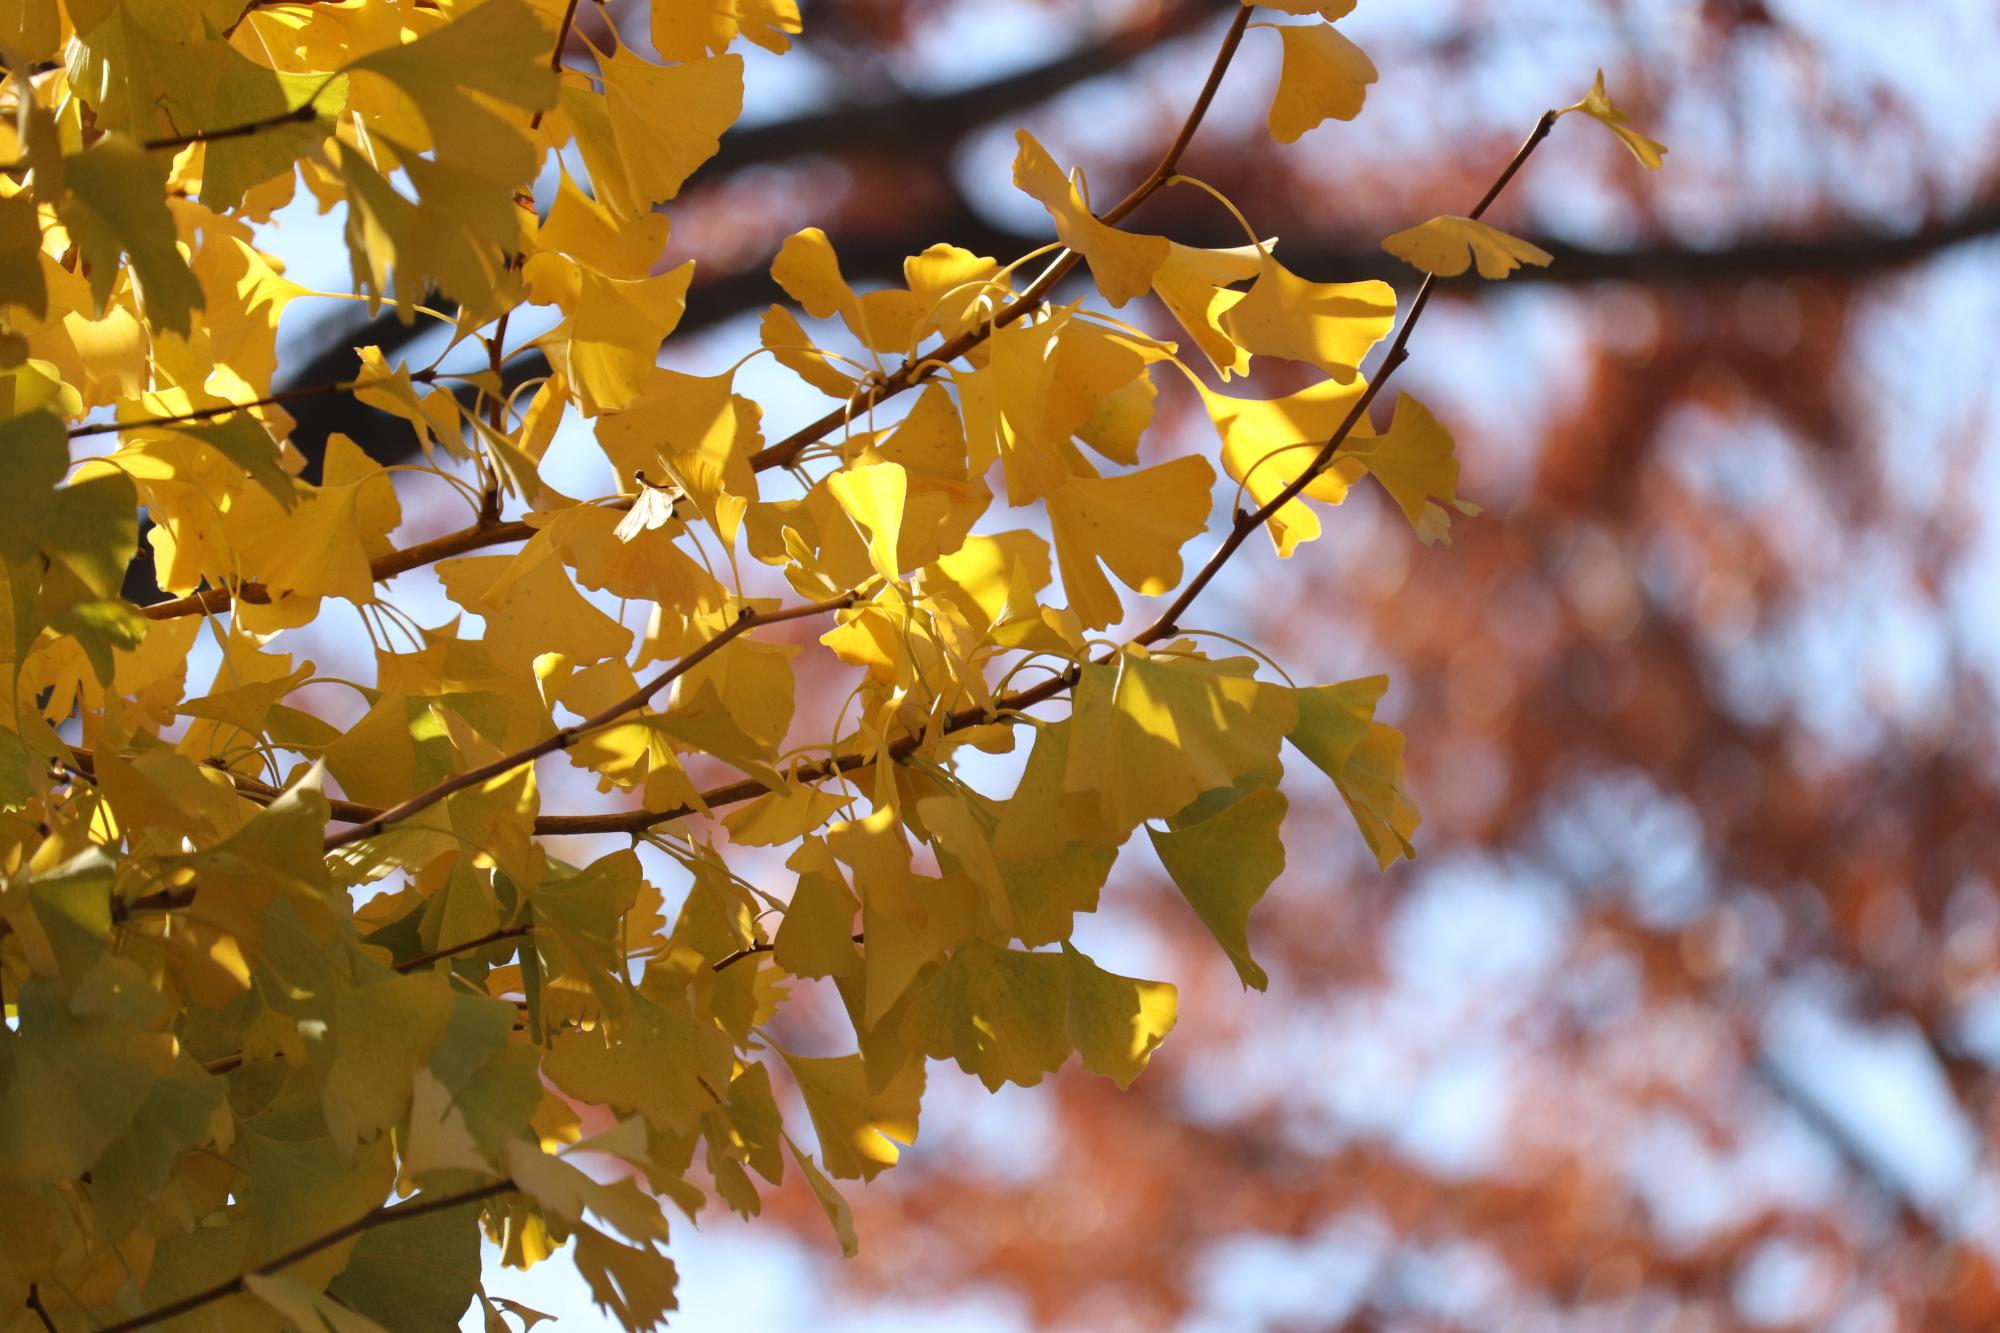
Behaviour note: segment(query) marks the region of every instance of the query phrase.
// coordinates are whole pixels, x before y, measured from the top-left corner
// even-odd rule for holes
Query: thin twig
[[[497,929],[480,936],[409,959],[393,964],[393,970],[400,973],[408,973],[435,962],[480,948],[499,941],[521,937],[533,933],[532,925],[522,924]]]
[[[513,1192],[517,1188],[510,1179],[456,1193],[377,1207],[356,1220],[301,1245],[253,1269],[138,1316],[99,1328],[96,1333],[135,1333],[243,1291],[247,1276],[268,1276],[375,1227],[428,1215]]]
[[[556,731],[544,739],[478,767],[461,772],[349,829],[328,835],[323,846],[329,852],[377,834],[388,827],[452,795],[508,773],[543,756],[567,748],[580,737],[639,709],[661,690],[744,633],[757,627],[815,616],[855,605],[860,594],[850,591],[822,601],[768,612],[755,612],[746,608],[724,629],[626,696],[581,722]]]
[[[176,150],[200,143],[209,143],[247,137],[286,125],[309,123],[320,118],[315,98],[285,112],[222,128],[157,139],[141,141],[140,147],[149,151]]]
[[[559,74],[562,68],[562,56],[572,29],[580,0],[569,0],[559,24],[549,62],[550,71]],[[546,111],[538,109],[531,118],[529,130],[531,135],[540,128]]]
[[[719,972],[746,958],[758,954],[772,951],[775,947],[774,942],[765,942],[748,946],[724,957],[712,965],[712,971]],[[854,943],[860,944],[865,942],[863,933],[856,932],[851,938]]]
[[[29,1284],[26,1307],[36,1315],[43,1328],[50,1333],[57,1333],[57,1327],[40,1298],[37,1284]]]
[[[256,120],[199,132],[139,141],[138,147],[146,151],[175,151],[195,144],[223,141],[246,137],[287,125],[309,123],[320,118],[316,102],[318,92],[313,98],[295,108]],[[28,170],[35,164],[27,157],[0,165],[0,173],[11,173]]]
[[[253,408],[278,405],[354,390],[374,382],[366,380],[348,380],[287,390],[245,402],[228,402],[155,417],[89,423],[68,428],[66,434],[73,439],[126,431],[199,422]],[[409,373],[411,383],[431,383],[439,372],[432,368]]]

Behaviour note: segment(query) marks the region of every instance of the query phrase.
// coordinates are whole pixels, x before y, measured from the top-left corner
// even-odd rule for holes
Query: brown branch
[[[247,137],[287,125],[309,123],[320,118],[316,103],[319,90],[315,90],[313,98],[299,106],[277,114],[238,124],[192,133],[138,141],[138,147],[146,151],[175,151],[196,144],[223,141]],[[12,173],[30,169],[33,164],[27,157],[0,165],[0,173]]]
[[[351,380],[312,385],[280,391],[265,397],[245,402],[223,403],[179,413],[143,418],[91,423],[70,427],[66,433],[71,439],[156,427],[165,427],[207,420],[254,408],[277,405],[351,391],[371,382]],[[409,373],[411,383],[431,383],[439,373],[430,368]]]
[[[161,1324],[221,1299],[243,1292],[247,1276],[270,1276],[313,1255],[378,1226],[409,1220],[513,1192],[517,1188],[510,1179],[456,1193],[380,1206],[352,1222],[305,1243],[253,1269],[138,1316],[99,1328],[96,1333],[131,1333]]]
[[[30,1283],[25,1304],[28,1309],[33,1312],[47,1333],[57,1333],[57,1328],[40,1297],[37,1285]]]
[[[998,330],[1039,308],[1044,298],[1081,260],[1076,252],[1066,252],[986,326],[961,333],[930,353],[909,358],[880,382],[857,393],[850,401],[753,456],[753,465],[760,469],[791,464],[804,449],[881,403],[928,379],[938,367],[960,358]],[[1239,8],[1229,27],[1205,83],[1179,132],[1154,170],[1101,218],[1108,224],[1117,224],[1174,176],[1180,160],[1205,115],[1240,43],[1252,11],[1248,6]]]
[[[435,962],[504,940],[525,936],[533,932],[534,927],[528,923],[514,926],[499,928],[484,935],[393,964],[393,970],[400,973],[408,973]]]
[[[226,127],[157,139],[141,141],[140,147],[148,151],[176,150],[196,144],[223,141],[250,136],[287,125],[309,123],[320,118],[316,103],[322,84],[312,99],[285,112]]]
[[[556,33],[548,64],[549,71],[559,74],[562,67],[562,58],[567,42],[572,30],[580,0],[568,0]],[[529,129],[531,135],[541,127],[545,114],[545,109],[538,109],[531,118]],[[506,318],[503,314],[502,327]]]
[[[645,705],[654,695],[739,636],[757,627],[820,615],[855,605],[860,594],[850,591],[822,601],[764,613],[744,608],[728,626],[625,697],[581,722],[560,729],[540,741],[478,767],[457,774],[351,828],[327,836],[324,846],[328,852],[377,834],[389,826],[451,796],[569,746],[583,734],[606,725]]]
[[[712,965],[712,971],[719,972],[746,958],[758,954],[772,951],[775,947],[774,942],[765,942],[748,946],[724,957]],[[864,943],[864,934],[857,932],[851,936],[852,941],[857,944]]]

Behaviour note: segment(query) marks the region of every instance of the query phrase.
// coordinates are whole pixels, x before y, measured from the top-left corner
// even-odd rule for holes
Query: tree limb
[[[299,1246],[255,1268],[146,1313],[99,1328],[97,1333],[130,1333],[149,1328],[243,1291],[247,1276],[269,1276],[352,1237],[382,1225],[404,1221],[514,1192],[516,1187],[510,1179],[446,1195],[413,1198],[400,1204],[379,1206],[358,1219]]]

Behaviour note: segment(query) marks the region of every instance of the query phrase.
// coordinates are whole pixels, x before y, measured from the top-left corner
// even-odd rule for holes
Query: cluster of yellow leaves
[[[1149,456],[1161,363],[1186,372],[1215,426],[1224,487],[1288,555],[1368,476],[1428,542],[1466,513],[1451,436],[1407,395],[1378,434],[1361,365],[1397,311],[1386,283],[1317,281],[1286,268],[1273,241],[1210,251],[1105,223],[1084,182],[1023,131],[1013,173],[1114,310],[1154,295],[1224,381],[1268,356],[1323,377],[1281,398],[1225,396],[1166,342],[1078,297],[1020,306],[1008,266],[944,243],[907,260],[903,286],[857,292],[823,232],[799,231],[776,254],[760,349],[836,405],[837,429],[774,445],[736,377],[660,367],[694,274],[662,263],[673,201],[742,109],[744,42],[782,53],[801,26],[792,0],[657,0],[644,32],[588,46],[558,0],[72,1],[7,10],[0,193],[0,545],[10,686],[0,720],[0,1311],[81,1327],[133,1327],[168,1309],[234,1328],[448,1328],[476,1298],[492,1331],[542,1318],[479,1289],[480,1235],[524,1267],[567,1247],[598,1302],[628,1329],[655,1328],[675,1303],[665,1206],[756,1213],[791,1161],[851,1252],[853,1221],[834,1181],[869,1181],[915,1140],[928,1059],[952,1061],[990,1086],[1034,1083],[1069,1060],[1127,1086],[1175,1026],[1176,987],[1103,968],[1070,940],[1138,828],[1247,987],[1265,987],[1249,914],[1283,868],[1281,771],[1288,744],[1331,779],[1380,866],[1414,854],[1400,733],[1375,718],[1382,678],[1294,689],[1163,627],[1105,648],[1129,604],[1179,588],[1218,498],[1206,452]],[[348,392],[410,430],[424,457],[402,492],[362,441],[333,437],[312,482],[274,388],[281,316],[310,293],[264,248],[268,223],[294,197],[340,217],[357,293],[432,321],[488,352],[481,375],[392,364],[370,347]],[[1271,131],[1282,141],[1358,112],[1375,67],[1334,25],[1352,4],[1289,2]],[[1389,243],[1428,272],[1494,276],[1549,257],[1470,218],[1440,218]],[[421,550],[395,544],[409,494],[446,485],[474,492],[479,518]],[[786,1004],[816,992],[848,1015],[851,1051],[794,1051]],[[542,473],[554,449],[588,451],[620,492],[607,503],[564,496]],[[336,681],[298,651],[365,629],[367,678]],[[419,623],[384,585],[431,566],[444,609]],[[837,716],[794,705],[811,673],[853,685]],[[143,515],[160,604],[125,599]],[[789,848],[778,884],[746,880],[737,848]],[[531,345],[551,370],[516,393],[499,372]],[[754,637],[760,626],[814,618],[815,644]],[[1580,108],[1642,148],[1599,86]],[[1014,684],[1031,667],[1061,673],[1038,692]],[[987,777],[1021,738],[1019,777]]]

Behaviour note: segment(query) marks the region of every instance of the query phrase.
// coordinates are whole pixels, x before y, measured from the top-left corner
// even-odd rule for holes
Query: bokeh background
[[[1374,493],[1359,493],[1288,563],[1256,543],[1203,604],[1199,624],[1256,642],[1303,681],[1386,672],[1423,820],[1417,862],[1378,874],[1333,790],[1309,770],[1288,780],[1290,865],[1251,921],[1271,990],[1249,995],[1138,841],[1079,943],[1109,968],[1179,981],[1182,1023],[1129,1095],[1074,1072],[992,1098],[952,1067],[933,1065],[921,1138],[900,1166],[854,1196],[863,1252],[844,1264],[804,1192],[778,1191],[753,1227],[713,1207],[675,1234],[686,1330],[1840,1329],[2000,1327],[2000,737],[2000,239],[2000,13],[1990,0],[1365,0],[1343,26],[1382,70],[1361,117],[1278,147],[1262,130],[1279,43],[1253,30],[1183,168],[1226,192],[1306,277],[1415,279],[1377,248],[1386,233],[1471,204],[1544,108],[1579,98],[1599,65],[1635,124],[1673,149],[1657,176],[1581,117],[1564,122],[1489,218],[1558,256],[1504,284],[1446,283],[1399,378],[1457,432],[1466,494],[1487,507],[1447,548],[1424,548]],[[1014,127],[1026,124],[1110,200],[1156,160],[1205,73],[1234,0],[807,0],[804,36],[783,60],[751,49],[747,118],[675,207],[671,258],[701,261],[687,319],[662,356],[677,369],[720,369],[754,346],[772,252],[798,226],[824,226],[858,286],[898,274],[902,257],[943,239],[1007,260],[1047,240],[1046,216],[1007,182]],[[291,383],[341,378],[355,341],[424,362],[426,334],[340,306],[286,323]],[[301,202],[281,216],[279,248],[303,282],[344,285],[336,225]],[[1203,194],[1161,193],[1127,224],[1197,243],[1238,244],[1235,225]],[[563,1261],[488,1283],[581,1329],[604,1326]],[[1214,447],[1205,419],[1178,376],[1163,375],[1151,457]],[[824,402],[758,361],[738,383],[762,400],[770,439],[819,414]],[[302,443],[339,429],[392,453],[400,436],[343,399],[299,404]],[[406,488],[404,541],[463,523],[435,486]],[[573,495],[613,489],[584,434],[550,456]],[[409,576],[391,594],[429,624],[452,610]],[[570,63],[585,68],[602,13],[587,4]],[[845,1048],[805,1018],[791,1038],[820,1054]],[[1267,395],[1300,386],[1281,365],[1252,381]]]

